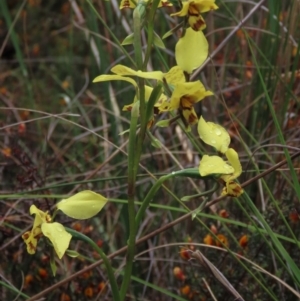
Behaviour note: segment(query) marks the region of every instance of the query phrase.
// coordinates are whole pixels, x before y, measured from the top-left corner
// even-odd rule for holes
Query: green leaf
[[[151,145],[156,148],[161,148],[161,143],[156,137],[152,135],[152,134],[148,129],[147,134],[149,137],[151,141]]]
[[[184,202],[190,201],[191,200],[193,196],[185,196],[180,199],[180,200]]]
[[[161,38],[154,32],[154,37],[153,41],[154,45],[160,48],[164,49],[166,48]]]
[[[125,135],[123,134],[129,133],[129,129],[125,130],[119,133],[120,136]]]
[[[170,124],[171,119],[165,119],[167,120],[162,120],[158,121],[155,125],[158,127],[168,127]]]
[[[65,254],[70,257],[73,258],[79,257],[80,255],[77,251],[73,250],[66,250]]]
[[[68,216],[75,219],[87,219],[92,217],[99,213],[106,203],[107,199],[101,195],[91,191],[87,190],[78,193],[71,197],[67,199],[63,199],[62,201],[57,204],[57,208],[62,211]]]
[[[169,30],[169,31],[165,33],[162,37],[162,39],[164,39],[172,35],[173,34],[173,30]]]
[[[128,35],[123,41],[123,42],[120,44],[124,46],[133,44],[134,36],[133,32],[132,34]]]

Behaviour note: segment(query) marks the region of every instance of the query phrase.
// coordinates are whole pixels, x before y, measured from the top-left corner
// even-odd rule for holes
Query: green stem
[[[135,148],[134,154],[135,158],[134,164],[135,168],[135,178],[136,176],[138,167],[140,159],[142,149],[142,145],[145,137],[147,123],[146,116],[145,88],[145,80],[139,77],[137,81],[138,83],[138,98],[140,106],[139,111],[140,109],[140,119],[141,123],[139,136]],[[134,47],[136,64],[138,70],[143,70],[142,45],[141,37],[142,25],[143,21],[146,11],[145,2],[138,3],[138,4],[133,13],[134,31]]]
[[[140,110],[140,120],[141,124],[140,126],[140,130],[136,144],[136,147],[134,151],[135,160],[134,164],[135,168],[135,176],[136,176],[142,151],[143,142],[146,134],[147,124],[146,108],[145,99],[145,89],[144,80],[142,79],[138,79],[139,90]]]
[[[146,13],[146,8],[144,2],[138,4],[136,8],[135,8],[133,13],[134,31],[134,48],[137,70],[145,71],[143,69],[142,46],[141,35],[143,19]],[[145,80],[141,78],[138,78],[138,97],[140,104],[140,113],[141,127],[140,138],[139,143],[140,141],[141,145],[145,135],[146,115],[145,89]],[[139,155],[136,155],[136,161],[140,162],[139,161]]]
[[[128,159],[128,206],[129,228],[128,248],[127,253],[123,279],[120,291],[120,295],[121,301],[125,299],[128,288],[130,283],[134,257],[135,253],[136,226],[135,219],[135,208],[134,203],[136,179],[141,153],[143,140],[144,140],[147,122],[146,119],[146,109],[145,94],[144,79],[138,78],[138,88],[137,95],[139,101],[135,103],[131,112],[131,118],[129,136]],[[143,66],[142,51],[141,33],[143,20],[146,12],[146,5],[143,1],[138,3],[133,13],[134,37],[134,47],[137,70],[142,70]],[[140,116],[141,123],[140,132],[136,137],[138,117]]]
[[[117,284],[115,276],[109,260],[101,248],[99,248],[97,244],[91,239],[87,236],[70,228],[65,227],[66,231],[70,233],[74,239],[77,239],[85,242],[91,246],[94,250],[98,252],[102,259],[107,271],[108,277],[111,287],[113,298],[114,301],[121,301]]]
[[[154,35],[154,21],[155,13],[159,3],[159,0],[154,0],[152,3],[150,12],[147,22],[148,26],[147,27],[147,47],[144,61],[143,66],[143,70],[145,70],[147,66],[151,53]]]
[[[144,214],[150,203],[154,197],[159,188],[161,187],[164,182],[165,181],[174,177],[186,177],[201,178],[198,168],[189,168],[191,169],[186,169],[170,173],[159,178],[151,188],[143,201],[143,202],[137,213],[135,221],[136,221],[136,225],[139,225]]]
[[[143,66],[142,51],[141,32],[142,28],[142,21],[144,16],[146,12],[145,4],[142,4],[140,2],[134,10],[133,14],[134,34],[134,48],[136,65],[138,70],[142,70]]]
[[[135,251],[136,223],[135,225],[135,208],[134,204],[135,188],[137,170],[136,161],[136,136],[137,126],[139,114],[139,102],[136,102],[133,106],[131,113],[131,118],[129,134],[128,159],[128,205],[129,227],[129,237],[127,243],[128,247],[126,259],[126,266],[125,266],[123,279],[120,291],[120,295],[121,301],[124,300],[129,286],[131,277],[133,262]]]

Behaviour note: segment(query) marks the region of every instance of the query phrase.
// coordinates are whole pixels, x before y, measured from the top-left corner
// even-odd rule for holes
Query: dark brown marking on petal
[[[197,7],[192,4],[189,5],[188,14],[191,16],[197,16],[199,15],[199,11]]]
[[[124,0],[123,8],[126,8],[130,7],[130,2],[131,1],[127,0],[125,2]]]
[[[132,110],[132,106],[128,106],[122,111],[126,111],[131,112]]]
[[[234,181],[230,181],[228,184],[229,187],[230,185],[234,187],[233,189],[231,186],[231,190],[233,191],[232,195],[231,193],[228,193],[227,186],[225,189],[228,195],[232,197],[237,197],[242,194],[243,190],[241,186],[237,183]]]
[[[188,120],[189,124],[194,124],[195,122],[195,120],[196,122],[198,118],[193,114],[190,114],[189,117],[189,122]]]
[[[29,241],[28,246],[30,251],[35,252],[36,250],[36,248],[31,241],[30,243]]]
[[[205,21],[201,18],[197,20],[198,21],[194,23],[192,28],[194,29],[192,30],[198,31],[204,29],[206,25]]]
[[[28,231],[26,232],[22,235],[22,237],[25,241],[26,240],[29,238],[31,232],[30,231]]]
[[[191,110],[192,106],[193,106],[193,102],[190,101],[190,97],[189,97],[186,95],[185,95],[181,97],[180,102],[180,108],[184,110]]]

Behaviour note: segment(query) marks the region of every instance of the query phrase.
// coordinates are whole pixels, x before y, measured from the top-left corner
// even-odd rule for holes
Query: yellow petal
[[[191,1],[186,1],[182,2],[182,9],[178,12],[172,14],[169,16],[178,16],[182,17],[187,15],[188,13],[190,2]]]
[[[207,144],[214,147],[215,148],[222,153],[225,153],[228,149],[228,147],[230,143],[230,137],[227,131],[221,126],[217,124],[210,122],[206,122],[202,116],[201,117],[198,124],[198,132],[200,136],[200,140],[201,139]]]
[[[240,163],[238,154],[234,149],[230,148],[226,151],[226,153],[225,154],[231,166],[233,167],[234,171],[232,175],[225,175],[221,177],[226,183],[228,183],[239,177],[242,172],[242,168],[241,163]]]
[[[112,72],[119,75],[126,76],[134,76],[136,75],[136,71],[131,68],[128,67],[120,64],[116,65],[111,69],[111,73]]]
[[[215,3],[215,0],[192,0],[193,4],[196,8],[199,13],[202,13],[207,12],[211,10],[215,10],[219,8],[218,7]]]
[[[149,86],[145,85],[145,100],[147,103],[149,99],[153,90],[153,88]]]
[[[229,162],[234,169],[234,175],[236,179],[242,172],[242,168],[241,163],[240,163],[238,154],[234,149],[230,148],[226,151],[226,153],[225,154]]]
[[[162,93],[157,101],[154,106],[157,107],[161,107],[159,106],[168,100],[166,99],[168,99],[166,95]]]
[[[78,193],[67,199],[63,199],[62,201],[57,204],[57,208],[62,211],[68,216],[72,218],[79,219],[86,219],[90,218],[94,216],[103,208],[107,201],[107,199],[101,195],[91,191],[87,190]]]
[[[180,38],[176,45],[175,50],[175,56],[177,64],[181,68],[188,73],[192,73],[192,71],[202,65],[208,55],[208,44],[207,40],[202,31],[195,31],[191,28],[188,28],[185,33],[184,37]]]
[[[147,72],[139,71],[141,70],[136,71],[130,68],[123,65],[116,65],[110,70],[114,73],[118,75],[127,76],[135,76],[147,79],[154,79],[162,81],[163,79],[164,74],[160,71],[151,71]]]
[[[97,76],[93,81],[93,83],[98,82],[110,81],[115,80],[119,80],[126,81],[130,83],[134,86],[137,87],[136,81],[131,78],[127,77],[126,77],[119,75],[99,75],[101,76]]]
[[[162,99],[160,100],[159,100],[155,106],[158,109],[159,113],[165,112],[167,111],[171,111],[174,109],[170,108],[170,103],[169,99]]]
[[[59,223],[55,222],[53,223],[43,223],[42,226],[42,231],[44,235],[45,236],[50,240],[60,260],[62,258],[65,252],[69,246],[70,241],[72,237],[65,229],[64,226]]]
[[[31,205],[30,209],[30,213],[31,215],[35,214],[36,215],[35,220],[36,225],[38,225],[42,223],[43,222],[50,222],[51,220],[51,218],[49,214],[48,213],[38,209],[35,205]]]
[[[30,215],[35,214],[33,225],[32,229],[42,226],[40,225],[46,221],[46,217],[44,215],[45,213],[37,208],[35,205],[31,205],[30,208]]]
[[[51,216],[46,212],[44,212],[38,209],[35,205],[31,205],[30,209],[30,213],[31,215],[35,214],[34,222],[33,225],[32,230],[31,232],[33,237],[36,238],[41,234],[41,227],[42,223],[46,223],[51,222]]]
[[[233,167],[226,163],[221,157],[217,156],[212,156],[204,155],[200,161],[199,170],[201,176],[204,176],[212,174],[232,174],[234,171]]]
[[[178,66],[174,66],[164,75],[166,80],[168,84],[172,84],[173,85],[177,83],[184,82],[186,82],[186,80],[182,69]]]
[[[34,254],[36,252],[37,244],[37,239],[36,239],[31,231],[26,231],[22,236],[23,239],[26,244],[27,248],[27,252],[30,254]]]

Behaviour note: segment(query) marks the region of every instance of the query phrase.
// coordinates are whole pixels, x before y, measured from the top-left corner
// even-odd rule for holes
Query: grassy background
[[[104,211],[91,220],[78,222],[58,216],[59,221],[89,235],[109,254],[124,246],[128,233],[127,206],[127,161],[126,148],[127,134],[118,134],[128,129],[130,114],[121,111],[123,105],[131,103],[135,91],[122,82],[92,84],[92,79],[99,74],[107,73],[117,62],[131,67],[132,46],[125,46],[125,53],[119,43],[132,31],[132,10],[118,11],[118,1],[19,1],[0,1],[0,136],[0,185],[1,189],[0,220],[0,300],[26,299],[81,270],[99,258],[89,248],[75,241],[70,246],[84,256],[79,259],[66,257],[58,263],[58,275],[53,278],[49,266],[49,249],[46,244],[40,243],[38,251],[33,257],[27,254],[21,236],[24,230],[31,227],[32,219],[28,214],[29,206],[34,203],[45,211],[64,196],[85,189],[92,189],[112,199]],[[180,247],[187,241],[189,247],[198,249],[219,269],[245,300],[297,300],[291,288],[297,291],[300,284],[299,253],[299,159],[290,160],[290,155],[299,151],[299,94],[300,90],[299,59],[299,2],[295,0],[277,1],[269,0],[252,13],[252,9],[258,1],[217,1],[220,10],[205,15],[207,26],[205,33],[209,41],[211,54],[225,40],[225,46],[217,52],[209,63],[197,77],[208,87],[215,92],[215,96],[201,102],[195,109],[208,120],[222,124],[230,133],[232,140],[231,144],[239,153],[243,167],[242,182],[250,179],[286,158],[288,163],[247,186],[246,193],[239,200],[227,199],[198,214],[194,220],[187,219],[137,246],[137,253],[147,251],[136,258],[134,273],[129,299],[146,300],[233,300],[233,295],[220,285],[218,278],[195,261],[189,262],[180,257]],[[200,153],[213,151],[201,144],[195,130],[188,137],[178,125],[163,129],[153,128],[152,133],[162,144],[162,148],[156,149],[146,139],[137,184],[137,206],[159,175],[184,168],[198,166]],[[211,189],[214,184],[213,180],[179,179],[166,182],[164,189],[159,190],[138,232],[140,238],[199,206],[204,199],[197,196],[184,203],[181,198]],[[46,300],[111,300],[105,270],[98,267],[47,293]],[[177,33],[164,41],[166,50],[154,49],[149,68],[165,71],[175,64],[174,47],[178,37]],[[174,8],[158,10],[155,29],[161,36],[177,23],[169,15]],[[119,274],[125,260],[121,255],[114,258],[113,265]],[[249,13],[252,17],[230,38],[226,38]],[[172,270],[178,266],[185,277],[178,277]],[[218,190],[208,195],[209,201],[220,194]],[[249,261],[239,260],[236,254],[244,255]],[[244,244],[240,240],[246,234],[249,242]],[[220,244],[215,235],[225,243]],[[268,276],[258,268],[268,271]],[[192,243],[201,245],[192,247]]]

